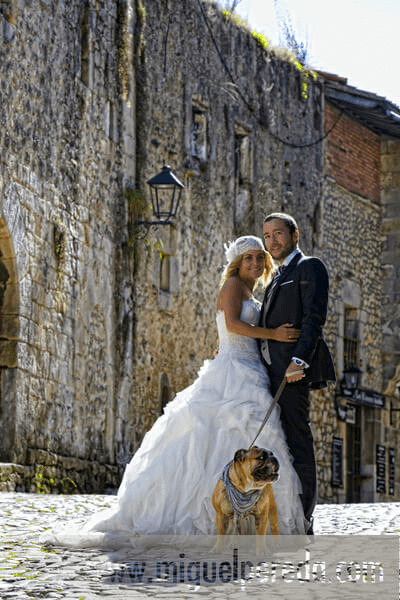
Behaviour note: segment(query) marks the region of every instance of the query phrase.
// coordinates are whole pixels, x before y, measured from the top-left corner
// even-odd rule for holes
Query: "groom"
[[[299,231],[296,222],[291,216],[284,213],[273,213],[266,217],[264,223],[264,236],[266,248],[280,268],[266,291],[260,318],[260,327],[275,328],[286,323],[292,324],[294,328],[301,329],[300,338],[292,343],[269,340],[261,341],[261,352],[271,378],[271,390],[274,395],[286,373],[287,383],[279,402],[281,410],[281,420],[289,448],[294,460],[293,464],[302,484],[302,502],[305,516],[310,525],[308,533],[312,534],[312,514],[317,500],[317,483],[315,455],[309,415],[309,389],[326,387],[328,380],[335,381],[335,374],[331,356],[322,335],[322,328],[326,320],[329,284],[327,271],[324,265],[318,258],[305,256],[298,248]]]

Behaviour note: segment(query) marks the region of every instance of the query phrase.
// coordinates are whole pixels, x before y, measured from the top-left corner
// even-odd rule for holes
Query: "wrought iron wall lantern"
[[[146,221],[140,220],[135,222],[135,225],[145,225],[148,227],[153,226],[174,225],[173,219],[176,218],[184,186],[174,174],[170,166],[166,165],[162,168],[162,171],[147,182],[150,187],[152,208],[154,221]]]
[[[355,366],[344,369],[343,373],[343,377],[342,384],[346,389],[351,390],[355,390],[360,388],[362,375],[362,371],[357,367]]]
[[[348,403],[366,406],[373,408],[384,409],[386,404],[386,398],[383,394],[379,393],[372,389],[361,388],[361,379],[363,374],[362,370],[356,367],[351,367],[343,371],[343,377],[340,383],[340,387],[337,388],[335,395],[335,404],[339,419],[349,422],[352,417],[350,413],[353,409]],[[341,398],[347,400],[347,406],[342,406],[338,400]],[[392,412],[397,409],[392,409]]]
[[[347,405],[343,405],[338,399],[348,396],[345,391],[350,392],[350,397],[354,391],[359,389],[361,384],[362,372],[358,367],[353,366],[343,370],[343,377],[337,387],[335,394],[335,407],[337,414],[339,420],[347,422],[352,420],[352,408]]]

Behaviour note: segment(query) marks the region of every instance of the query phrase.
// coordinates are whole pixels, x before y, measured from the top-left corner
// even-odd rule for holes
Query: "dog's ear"
[[[248,452],[244,449],[240,449],[235,452],[234,459],[235,462],[240,462],[244,460],[246,456],[246,452]]]

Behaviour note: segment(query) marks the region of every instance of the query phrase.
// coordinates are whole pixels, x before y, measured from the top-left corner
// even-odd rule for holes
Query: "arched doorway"
[[[0,218],[0,367],[5,367],[12,368],[17,366],[17,343],[19,331],[19,290],[16,263],[14,251],[11,236],[7,226],[4,220]]]
[[[0,461],[7,462],[15,460],[14,446],[15,428],[16,395],[15,390],[15,369],[17,365],[17,344],[19,333],[19,290],[16,261],[10,232],[4,219],[0,218]]]

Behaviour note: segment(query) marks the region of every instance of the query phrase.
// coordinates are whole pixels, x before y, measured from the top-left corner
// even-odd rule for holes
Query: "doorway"
[[[346,429],[347,443],[347,453],[346,494],[346,503],[359,503],[361,500],[361,412],[359,406],[354,406],[352,423],[347,423]]]

